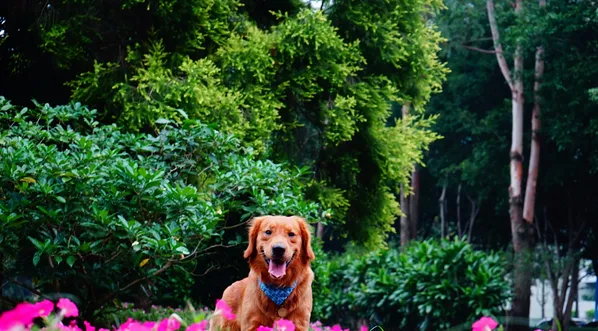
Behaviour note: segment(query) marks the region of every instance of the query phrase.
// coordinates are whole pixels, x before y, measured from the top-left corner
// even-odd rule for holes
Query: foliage
[[[18,97],[34,71],[38,78],[34,83],[43,86],[19,102],[26,103],[31,96],[43,101],[52,100],[67,102],[65,95],[99,109],[101,122],[116,122],[126,130],[146,132],[157,129],[156,120],[164,118],[180,124],[188,118],[215,125],[222,132],[235,134],[241,144],[274,161],[310,167],[315,176],[307,184],[309,197],[330,208],[337,225],[331,232],[371,247],[383,245],[400,211],[395,197],[400,183],[406,183],[414,163],[419,163],[427,146],[439,138],[429,130],[436,118],[422,115],[423,108],[432,94],[438,92],[447,70],[437,56],[441,39],[433,23],[434,11],[443,5],[437,0],[402,0],[363,2],[348,0],[325,2],[323,11],[311,10],[307,4],[297,0],[278,1],[266,4],[256,1],[170,0],[166,1],[132,0],[117,4],[62,0],[42,9],[38,3],[23,13],[16,6],[8,6],[6,13],[6,33],[0,55],[0,74],[6,72],[13,84],[3,85],[0,91]],[[414,117],[398,121],[390,106],[394,103],[411,103]]]
[[[511,238],[511,229],[508,222],[496,222],[508,219],[508,155],[511,137],[510,92],[498,67],[495,55],[483,51],[493,49],[486,8],[486,0],[464,1],[445,0],[446,10],[440,11],[436,17],[436,22],[447,41],[443,46],[441,56],[451,70],[443,86],[443,93],[433,96],[427,108],[427,113],[440,115],[431,129],[445,138],[432,145],[425,161],[429,171],[422,175],[422,216],[427,228],[438,227],[438,198],[441,192],[439,187],[447,186],[446,198],[449,203],[446,218],[453,225],[460,216],[464,219],[469,217],[470,199],[481,207],[471,241],[493,247],[505,247]],[[596,125],[595,121],[596,103],[592,103],[592,89],[598,86],[596,70],[597,39],[596,4],[589,1],[573,2],[548,2],[544,9],[538,8],[538,2],[524,2],[522,20],[516,20],[511,3],[495,1],[499,28],[507,59],[512,53],[516,39],[523,45],[524,57],[525,107],[524,162],[528,161],[531,133],[530,128],[533,98],[534,67],[536,46],[544,46],[545,71],[540,89],[542,129],[539,133],[541,140],[541,157],[537,187],[536,214],[541,232],[545,222],[557,233],[561,242],[567,242],[569,222],[565,206],[571,204],[577,211],[573,217],[573,223],[594,227],[594,232],[587,231],[583,246],[585,252],[598,252],[591,247],[596,229],[593,220],[598,212],[592,202],[596,198],[594,190],[588,190],[596,181],[595,171]],[[458,209],[456,204],[459,185],[461,189],[461,203]]]
[[[193,274],[208,272],[221,261],[204,257],[214,248],[239,244],[245,239],[238,234],[231,238],[220,224],[224,220],[240,222],[258,214],[298,214],[317,221],[325,212],[315,203],[304,200],[300,182],[306,169],[291,170],[270,161],[256,160],[251,150],[241,150],[237,139],[196,121],[185,121],[179,127],[160,119],[162,129],[157,135],[121,133],[115,125],[100,126],[95,119],[96,112],[77,103],[61,106],[38,105],[36,109],[17,109],[5,99],[0,98],[0,126],[3,130],[0,139],[0,234],[3,271],[6,275],[45,276],[36,288],[43,292],[69,292],[80,298],[84,309],[91,311],[115,299],[157,286],[161,296],[170,290],[187,296]]]
[[[137,53],[131,52],[126,60],[137,72],[124,82],[109,87],[117,93],[112,97],[111,109],[124,109],[119,118],[124,125],[134,129],[143,128],[156,119],[164,117],[179,122],[188,117],[216,124],[225,131],[234,133],[246,145],[261,153],[272,151],[275,159],[291,161],[298,164],[315,165],[317,180],[312,183],[314,198],[333,209],[335,218],[351,223],[348,231],[354,239],[374,245],[381,245],[400,211],[393,195],[396,184],[407,182],[413,162],[422,162],[422,150],[439,137],[428,129],[435,119],[416,116],[400,120],[392,127],[385,126],[390,113],[389,100],[397,100],[395,83],[380,75],[365,77],[358,82],[352,82],[364,69],[365,59],[360,55],[359,42],[346,43],[338,35],[337,30],[322,13],[301,9],[295,18],[287,17],[267,33],[245,22],[242,36],[235,34],[210,57],[194,61],[187,57],[183,58],[177,70],[169,70],[172,54],[167,54],[159,44],[141,61]],[[102,94],[102,80],[118,67],[97,65],[95,71],[83,75],[73,83],[75,99],[93,100],[98,93]],[[372,151],[361,156],[350,155],[348,147],[361,139],[362,131],[371,142]],[[362,211],[357,224],[347,214],[352,210]],[[358,171],[370,167],[372,171],[367,178],[358,178]],[[297,138],[305,135],[303,142],[298,147]],[[340,177],[335,174],[338,167],[344,172]],[[325,154],[320,153],[323,148],[329,151]]]
[[[473,320],[476,316],[500,313],[509,293],[504,263],[497,254],[477,251],[463,240],[452,240],[415,242],[402,253],[393,248],[374,251],[364,255],[349,254],[316,263],[314,267],[316,275],[314,298],[314,316],[323,320],[338,319],[364,318],[380,324],[386,329],[433,330],[447,328],[464,322]]]

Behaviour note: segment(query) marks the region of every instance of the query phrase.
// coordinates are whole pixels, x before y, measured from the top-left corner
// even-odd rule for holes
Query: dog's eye
[[[289,234],[289,237],[294,237],[295,235],[295,233],[293,232],[289,232],[288,236]]]
[[[265,233],[267,235],[271,235],[272,233],[272,231],[270,230],[266,230]]]

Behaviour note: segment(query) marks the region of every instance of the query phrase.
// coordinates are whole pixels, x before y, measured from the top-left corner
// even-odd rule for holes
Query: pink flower
[[[60,310],[61,308],[61,313],[66,317],[77,317],[79,312],[78,311],[77,306],[70,300],[66,298],[62,298],[58,301],[57,306]]]
[[[147,328],[152,329],[153,329],[156,324],[156,322],[151,322],[151,321],[149,322],[144,322],[142,325]]]
[[[121,324],[119,328],[117,329],[120,331],[128,330],[129,326],[133,323],[135,323],[135,321],[131,318],[128,319],[128,320]]]
[[[315,331],[322,331],[321,327],[322,325],[323,324],[319,321],[317,321],[311,324],[311,328]]]
[[[54,309],[54,305],[51,301],[47,300],[45,300],[34,304],[34,306],[35,310],[38,317],[47,317]]]
[[[273,329],[269,327],[261,325],[261,326],[258,327],[256,331],[272,331]]]
[[[140,323],[138,322],[134,322],[130,324],[128,328],[128,331],[151,331],[155,325],[155,323],[151,322]]]
[[[225,301],[221,300],[217,300],[215,314],[223,313],[221,314],[228,320],[233,320],[237,317],[232,313],[232,309],[227,305]]]
[[[58,322],[57,324],[57,328],[62,331],[82,331],[78,326],[76,323],[76,321],[71,321],[69,325],[67,326],[65,326],[62,322]]]
[[[177,319],[173,318],[166,318],[161,321],[158,326],[158,331],[174,331],[179,329],[180,327],[180,323]]]
[[[369,331],[369,328],[365,325],[364,325],[360,327],[360,331]]]
[[[498,324],[493,318],[489,317],[482,317],[482,318],[475,322],[472,326],[472,331],[491,331],[498,326]]]
[[[343,330],[339,324],[337,324],[331,327],[330,331],[349,331],[349,329],[345,329]]]
[[[85,330],[88,331],[95,331],[96,328],[92,326],[89,322],[85,321],[84,320]]]
[[[154,327],[156,323],[154,322],[145,322],[141,323],[136,321],[131,318],[130,317],[127,321],[120,325],[120,326],[117,331],[151,331]],[[98,331],[108,331],[110,330],[101,329]]]
[[[8,330],[14,327],[19,326],[23,326],[31,324],[34,318],[38,317],[36,310],[35,305],[26,302],[18,304],[13,310],[3,313],[0,317],[0,330]]]
[[[202,322],[192,324],[185,330],[187,331],[206,331],[208,321],[206,320],[200,321]]]
[[[102,328],[101,328],[97,331],[110,331],[110,330]]]
[[[274,325],[276,330],[279,331],[293,331],[295,330],[295,326],[292,321],[282,319],[277,321],[276,321]]]

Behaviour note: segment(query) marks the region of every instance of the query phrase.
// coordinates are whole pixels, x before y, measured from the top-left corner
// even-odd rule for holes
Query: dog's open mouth
[[[294,255],[287,261],[286,261],[275,259],[269,259],[264,256],[266,262],[268,266],[268,271],[270,275],[274,278],[279,279],[283,277],[286,273],[286,270],[288,266],[292,261],[294,257]]]

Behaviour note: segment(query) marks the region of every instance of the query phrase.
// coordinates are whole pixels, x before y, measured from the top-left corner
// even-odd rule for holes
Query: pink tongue
[[[270,274],[271,275],[276,278],[280,278],[284,276],[286,273],[286,263],[284,263],[278,264],[273,261],[269,264],[269,270],[268,270]]]

